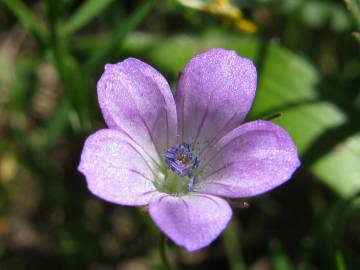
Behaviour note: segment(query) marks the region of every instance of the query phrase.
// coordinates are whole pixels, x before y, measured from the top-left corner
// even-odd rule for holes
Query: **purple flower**
[[[286,131],[271,122],[261,120],[245,123],[243,121],[252,104],[255,95],[257,76],[256,68],[250,60],[238,56],[235,52],[222,49],[211,49],[194,57],[186,66],[181,75],[174,98],[168,84],[162,75],[148,64],[133,58],[129,58],[117,64],[107,64],[97,86],[99,103],[108,128],[97,131],[86,140],[82,154],[79,169],[86,177],[88,187],[96,196],[113,203],[136,206],[149,205],[149,212],[153,220],[166,235],[179,245],[184,247],[189,251],[197,250],[210,244],[224,229],[231,218],[232,211],[228,203],[221,197],[236,198],[250,197],[263,193],[276,187],[287,181],[300,164],[296,147]]]

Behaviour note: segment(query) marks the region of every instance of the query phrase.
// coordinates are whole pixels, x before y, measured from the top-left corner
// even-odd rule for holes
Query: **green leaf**
[[[332,103],[324,99],[317,90],[320,78],[316,70],[308,63],[299,57],[272,43],[268,50],[263,68],[256,100],[254,106],[253,115],[265,115],[280,111],[284,116],[274,121],[289,131],[296,144],[305,164],[309,166],[312,172],[321,180],[341,195],[348,196],[360,189],[360,167],[355,164],[360,164],[359,137],[354,136],[354,127],[348,127],[348,116]]]
[[[341,142],[328,153],[316,162],[312,167],[313,172],[322,179],[329,185],[334,188],[343,195],[350,195],[360,190],[360,171],[359,167],[360,161],[360,135],[358,134],[352,136]]]
[[[65,27],[65,31],[68,35],[78,30],[84,26],[97,16],[111,4],[114,0],[87,0],[89,1],[84,1],[83,5],[78,9],[76,13],[72,16],[66,24]]]
[[[199,38],[184,36],[179,36],[168,39],[156,39],[142,35],[132,35],[124,45],[126,55],[139,56],[167,74],[169,78],[175,80],[183,67],[193,55],[212,47],[220,47],[237,50],[237,54],[254,59],[259,72],[259,81],[256,99],[249,119],[264,118],[280,111],[284,115],[275,121],[289,132],[297,145],[300,155],[304,158],[303,165],[308,167],[322,182],[329,186],[340,195],[347,196],[360,189],[360,137],[354,135],[356,130],[348,121],[348,116],[333,103],[325,99],[317,89],[320,82],[320,76],[315,68],[301,57],[289,51],[275,43],[265,43],[255,39],[220,36]],[[321,141],[323,137],[332,139],[333,134],[336,141],[325,140],[326,144]]]

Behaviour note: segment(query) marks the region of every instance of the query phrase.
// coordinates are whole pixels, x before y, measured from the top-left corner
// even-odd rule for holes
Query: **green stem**
[[[166,252],[166,244],[167,240],[164,234],[161,233],[160,238],[159,249],[160,255],[163,265],[164,269],[166,270],[170,270],[172,269],[169,262]]]
[[[223,235],[223,239],[225,247],[231,270],[246,270],[247,268],[245,263],[243,259],[240,241],[241,237],[241,233],[240,230],[241,230],[239,221],[234,217],[230,223],[229,224],[226,230]]]
[[[336,260],[337,270],[345,270],[347,269],[344,257],[342,251],[338,249],[336,252],[335,256]]]

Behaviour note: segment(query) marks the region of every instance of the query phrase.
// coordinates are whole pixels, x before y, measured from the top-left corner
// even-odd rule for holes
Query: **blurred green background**
[[[88,192],[83,176],[76,170],[84,140],[92,132],[105,126],[97,103],[96,84],[105,63],[120,61],[130,56],[144,60],[164,74],[174,89],[180,71],[193,55],[212,47],[235,49],[241,55],[253,59],[258,69],[258,89],[255,103],[248,119],[267,118],[280,112],[282,116],[272,120],[287,129],[297,144],[303,164],[291,181],[270,193],[248,200],[250,207],[244,209],[241,202],[234,202],[234,219],[223,235],[209,247],[192,255],[171,244],[168,251],[171,261],[179,269],[283,270],[332,269],[343,270],[360,269],[360,36],[360,0],[241,0],[225,1],[177,0],[131,1],[99,0],[0,0],[0,270],[44,269],[135,270],[162,269],[157,247],[159,232],[144,210],[113,205],[96,198]]]

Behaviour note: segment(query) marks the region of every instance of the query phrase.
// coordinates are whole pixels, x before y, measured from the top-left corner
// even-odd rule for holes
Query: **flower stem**
[[[159,249],[160,255],[164,269],[167,270],[172,270],[172,269],[169,262],[166,252],[166,244],[167,240],[164,234],[161,233],[160,236]]]
[[[224,231],[223,239],[231,270],[246,270],[247,268],[245,263],[243,260],[240,241],[241,232],[240,231],[240,224],[238,220],[234,217],[230,223],[229,224],[225,232]]]

